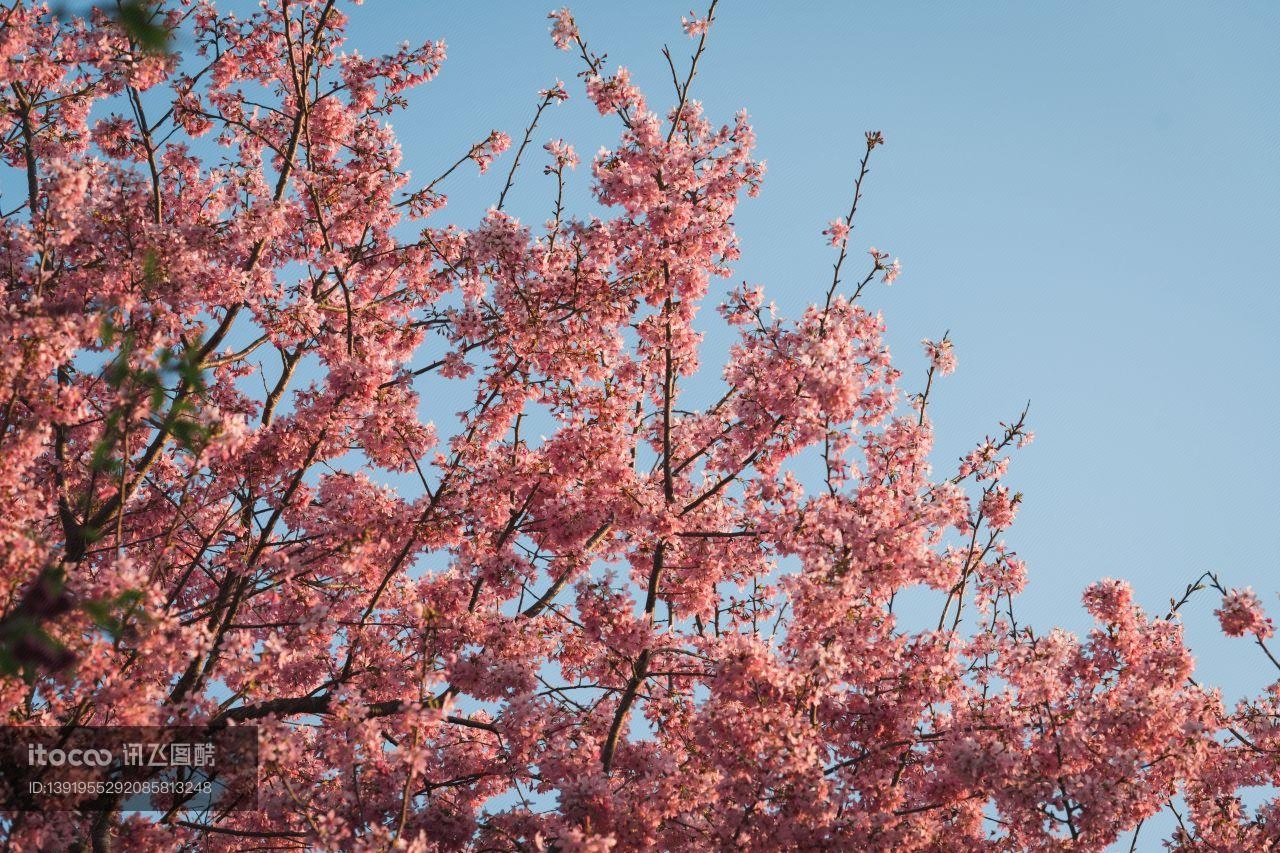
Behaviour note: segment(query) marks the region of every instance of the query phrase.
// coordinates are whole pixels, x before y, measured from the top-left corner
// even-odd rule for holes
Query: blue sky
[[[1280,513],[1275,391],[1280,385],[1273,334],[1279,326],[1280,112],[1274,107],[1280,57],[1273,49],[1280,7],[1272,4],[766,3],[724,0],[694,91],[711,116],[727,120],[740,107],[750,111],[768,171],[761,198],[744,202],[737,217],[744,252],[734,278],[760,285],[792,314],[822,295],[833,258],[819,231],[846,208],[863,130],[881,129],[889,143],[876,156],[852,245],[887,249],[904,261],[898,284],[868,290],[866,303],[886,313],[889,338],[908,390],[917,390],[925,367],[918,339],[951,330],[961,366],[933,396],[940,471],[1029,400],[1037,441],[1016,459],[1009,480],[1027,496],[1010,542],[1028,562],[1031,579],[1019,615],[1041,625],[1088,629],[1078,595],[1090,581],[1106,576],[1130,578],[1145,606],[1160,610],[1200,572],[1214,569],[1228,585],[1252,585],[1279,617],[1280,563],[1272,549]],[[552,49],[543,7],[535,3],[415,3],[374,0],[352,13],[351,45],[367,53],[405,39],[445,38],[450,56],[438,80],[417,91],[395,123],[415,177],[429,180],[493,127],[519,138],[540,89],[560,77],[574,98],[544,118],[537,141],[563,136],[585,157],[617,139],[617,121],[598,117],[580,92],[577,58]],[[594,49],[630,69],[655,106],[669,102],[671,82],[659,49],[666,42],[681,59],[693,46],[679,29],[682,2],[578,3],[573,12]],[[1206,678],[1234,697],[1272,678],[1247,642],[1217,637],[1212,598],[1203,592],[1186,617]],[[447,220],[473,224],[496,198],[507,167],[500,161],[488,176],[451,182]],[[535,151],[507,206],[530,224],[547,218],[553,188]],[[589,175],[584,167],[572,176],[571,209],[587,211]],[[711,373],[724,341],[713,334],[706,344]]]

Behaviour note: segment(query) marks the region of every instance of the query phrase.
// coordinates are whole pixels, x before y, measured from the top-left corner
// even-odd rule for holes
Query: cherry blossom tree
[[[1278,781],[1280,685],[1233,709],[1194,679],[1177,612],[1207,586],[1222,592],[1221,627],[1266,649],[1272,629],[1255,595],[1205,575],[1163,614],[1143,613],[1122,581],[1097,581],[1083,599],[1097,626],[1085,637],[1023,625],[1013,611],[1026,568],[1004,539],[1023,498],[1005,483],[1011,452],[1031,439],[1023,412],[942,475],[932,472],[929,391],[957,366],[951,339],[924,341],[930,366],[920,394],[904,391],[867,296],[900,274],[891,254],[857,246],[856,216],[881,133],[866,134],[848,209],[812,247],[833,253],[833,272],[798,319],[780,317],[759,286],[719,286],[739,256],[733,212],[764,178],[745,112],[718,124],[691,95],[717,9],[682,20],[690,51],[667,51],[675,96],[657,112],[627,74],[593,51],[568,9],[551,13],[551,36],[582,83],[547,87],[524,134],[488,133],[429,184],[407,175],[389,121],[445,62],[439,40],[369,58],[344,45],[347,19],[336,0],[267,0],[246,19],[194,0],[158,6],[143,23],[172,33],[170,53],[139,42],[117,15],[67,12],[19,0],[0,8],[0,120],[3,124],[0,488],[0,704],[10,725],[257,725],[260,742],[259,809],[158,814],[11,812],[0,821],[6,849],[667,850],[1097,850],[1134,835],[1158,811],[1176,810],[1175,849],[1262,850],[1280,833],[1276,801],[1251,812],[1240,789]],[[620,136],[586,165],[567,141],[538,137],[539,121],[567,97],[587,97]],[[503,192],[480,223],[444,223],[445,189],[475,168],[507,170]],[[548,221],[524,225],[503,209],[519,169],[546,174]],[[703,364],[695,321],[722,323],[735,340],[725,364]],[[604,215],[575,218],[563,193],[568,180],[589,181]],[[900,603],[908,589],[933,595],[928,625]],[[444,382],[471,389],[464,412],[441,410]]]

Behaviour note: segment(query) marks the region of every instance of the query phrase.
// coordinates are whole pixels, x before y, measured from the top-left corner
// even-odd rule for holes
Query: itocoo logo
[[[42,744],[28,745],[28,766],[88,766],[105,767],[111,765],[112,753],[109,749],[83,749],[75,748],[68,750],[56,749],[48,749]]]

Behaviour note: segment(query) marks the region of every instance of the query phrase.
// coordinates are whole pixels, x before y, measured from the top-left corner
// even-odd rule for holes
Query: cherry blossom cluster
[[[161,2],[153,20],[171,35],[167,52],[144,48],[111,13],[75,14],[17,0],[0,30],[0,151],[8,177],[0,220],[0,497],[0,697],[11,725],[258,725],[259,810],[147,815],[124,811],[4,814],[0,834],[9,849],[649,850],[1105,850],[1180,801],[1174,849],[1255,850],[1273,843],[1280,806],[1246,807],[1241,789],[1280,783],[1280,685],[1229,709],[1193,675],[1177,612],[1203,583],[1163,615],[1143,611],[1123,581],[1092,583],[1082,602],[1096,626],[1084,636],[1022,624],[1014,612],[1029,569],[1006,538],[1024,499],[1006,483],[1012,454],[1032,440],[1023,413],[937,473],[930,399],[956,364],[950,339],[926,340],[924,391],[909,395],[865,286],[896,279],[900,264],[879,250],[847,252],[868,165],[885,136],[868,132],[849,212],[824,231],[840,258],[797,316],[783,316],[760,285],[737,281],[736,205],[758,193],[765,173],[745,111],[721,118],[691,95],[694,72],[716,30],[716,5],[680,21],[696,48],[665,110],[655,109],[625,68],[606,65],[567,8],[550,14],[551,41],[617,139],[586,162],[539,117],[571,94],[562,82],[537,93],[539,108],[524,135],[481,128],[426,181],[408,174],[392,123],[446,62],[439,39],[366,57],[349,46],[345,1],[266,0],[243,18],[204,0]],[[1222,589],[1221,628],[1267,654],[1273,625],[1252,591]],[[496,198],[480,221],[449,221],[448,190],[466,177]],[[543,187],[546,222],[521,222],[506,201]],[[708,363],[702,335],[715,323],[732,342],[724,362]],[[575,215],[565,202],[567,181],[590,183],[592,210]],[[541,178],[514,181],[526,146],[543,146]]]
[[[1223,631],[1228,636],[1237,637],[1250,633],[1262,641],[1274,635],[1274,628],[1272,622],[1265,614],[1257,595],[1250,589],[1232,589],[1224,595],[1221,607],[1215,611]]]

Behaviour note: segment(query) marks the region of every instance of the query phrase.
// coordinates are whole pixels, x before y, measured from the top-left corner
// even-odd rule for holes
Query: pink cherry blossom
[[[503,131],[493,130],[484,141],[473,147],[468,156],[477,163],[482,174],[486,172],[494,160],[509,148],[511,144],[511,138]]]
[[[824,229],[823,234],[829,236],[829,241],[832,246],[839,246],[846,242],[851,227],[844,221],[838,219],[831,221],[826,229]]]
[[[569,94],[563,81],[558,80],[550,87],[539,91],[539,97],[545,99],[559,101],[569,100]]]
[[[1275,634],[1271,619],[1267,617],[1257,596],[1250,588],[1231,590],[1224,595],[1221,607],[1215,611],[1223,632],[1229,636],[1238,637],[1247,633],[1252,634],[1259,639],[1266,639]]]
[[[602,116],[612,111],[638,109],[643,106],[642,97],[638,88],[630,83],[630,73],[626,67],[619,67],[614,75],[607,77],[592,75],[587,78],[587,94]]]
[[[554,163],[557,168],[574,168],[579,164],[579,159],[572,146],[562,140],[558,139],[549,142],[544,145],[545,150],[550,154]]]
[[[710,22],[710,18],[700,18],[691,10],[688,19],[682,16],[681,21],[684,32],[692,38],[703,36],[708,32]]]
[[[566,7],[549,14],[548,18],[554,21],[551,30],[553,42],[559,50],[568,50],[572,44],[578,37],[578,28],[570,12]]]
[[[1016,515],[1021,498],[1021,494],[1010,495],[1007,486],[1000,485],[992,488],[985,493],[980,504],[981,512],[992,528],[1003,529],[1011,526]]]
[[[937,342],[926,339],[922,341],[927,356],[929,357],[931,368],[937,370],[940,375],[949,375],[955,371],[957,364],[952,341],[945,338]]]
[[[885,285],[892,285],[900,274],[901,270],[900,260],[895,258],[884,270],[883,281]]]

